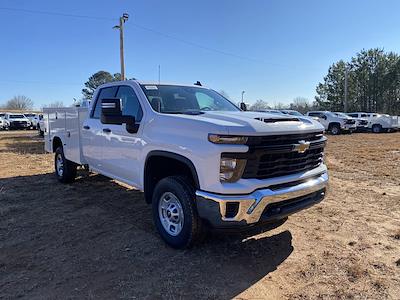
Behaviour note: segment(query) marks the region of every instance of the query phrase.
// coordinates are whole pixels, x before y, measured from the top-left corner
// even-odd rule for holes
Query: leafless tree
[[[48,104],[43,105],[43,108],[57,108],[64,107],[64,105],[62,101],[55,101],[53,102],[52,102]]]
[[[263,100],[260,99],[258,100],[252,105],[251,105],[249,109],[253,111],[261,110],[270,109],[270,108],[267,102]]]
[[[14,110],[31,110],[33,107],[33,101],[29,98],[23,95],[16,95],[18,96],[14,96],[12,99],[8,100],[4,106],[5,109]]]

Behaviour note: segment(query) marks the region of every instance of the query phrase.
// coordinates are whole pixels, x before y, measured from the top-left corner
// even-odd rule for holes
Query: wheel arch
[[[188,176],[195,188],[200,189],[198,174],[192,161],[183,155],[167,151],[155,150],[147,154],[144,166],[144,176],[143,178],[145,199],[147,203],[151,203],[153,190],[156,184],[159,180],[168,176],[179,175],[184,175]]]
[[[54,136],[52,140],[52,152],[54,153],[59,146],[63,146],[63,144],[61,138],[57,136]]]

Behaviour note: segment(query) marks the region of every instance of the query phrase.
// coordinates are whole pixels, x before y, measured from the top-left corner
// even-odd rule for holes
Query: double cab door
[[[121,180],[135,186],[139,185],[140,171],[139,157],[144,144],[141,136],[142,128],[140,125],[143,115],[143,111],[136,93],[132,86],[126,85],[115,85],[100,89],[97,94],[93,108],[88,119],[84,122],[82,131],[83,149],[83,153],[87,162],[92,169],[106,176]],[[117,98],[121,99],[123,115],[129,115],[134,116],[138,125],[138,131],[135,133],[129,133],[126,129],[126,125],[102,124],[100,120],[101,110],[101,100],[106,98]]]

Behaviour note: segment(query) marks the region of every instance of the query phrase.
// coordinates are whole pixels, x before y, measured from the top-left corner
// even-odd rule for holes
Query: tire
[[[179,249],[189,248],[200,241],[204,235],[203,225],[196,208],[195,203],[195,192],[193,187],[190,183],[187,178],[180,176],[171,176],[163,179],[158,182],[154,190],[152,198],[152,207],[154,223],[162,239],[171,247]]]
[[[382,126],[378,124],[374,124],[372,127],[372,132],[374,133],[378,133],[382,132]]]
[[[329,126],[330,130],[329,128],[331,134],[334,135],[339,135],[341,132],[340,126],[336,124],[333,124]]]
[[[77,170],[77,165],[71,161],[70,161],[66,159],[63,152],[63,148],[61,146],[56,149],[55,154],[55,164],[54,162],[55,169],[55,173],[58,180],[62,183],[69,183],[73,182],[76,176]]]

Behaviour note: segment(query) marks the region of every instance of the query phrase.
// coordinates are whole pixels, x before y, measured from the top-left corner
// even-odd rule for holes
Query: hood
[[[207,111],[203,113],[195,115],[188,115],[184,114],[174,115],[183,118],[188,118],[202,122],[210,123],[223,127],[228,134],[237,135],[247,135],[286,134],[304,132],[323,131],[324,129],[320,123],[308,117],[302,116],[280,115],[263,112],[239,111]]]

